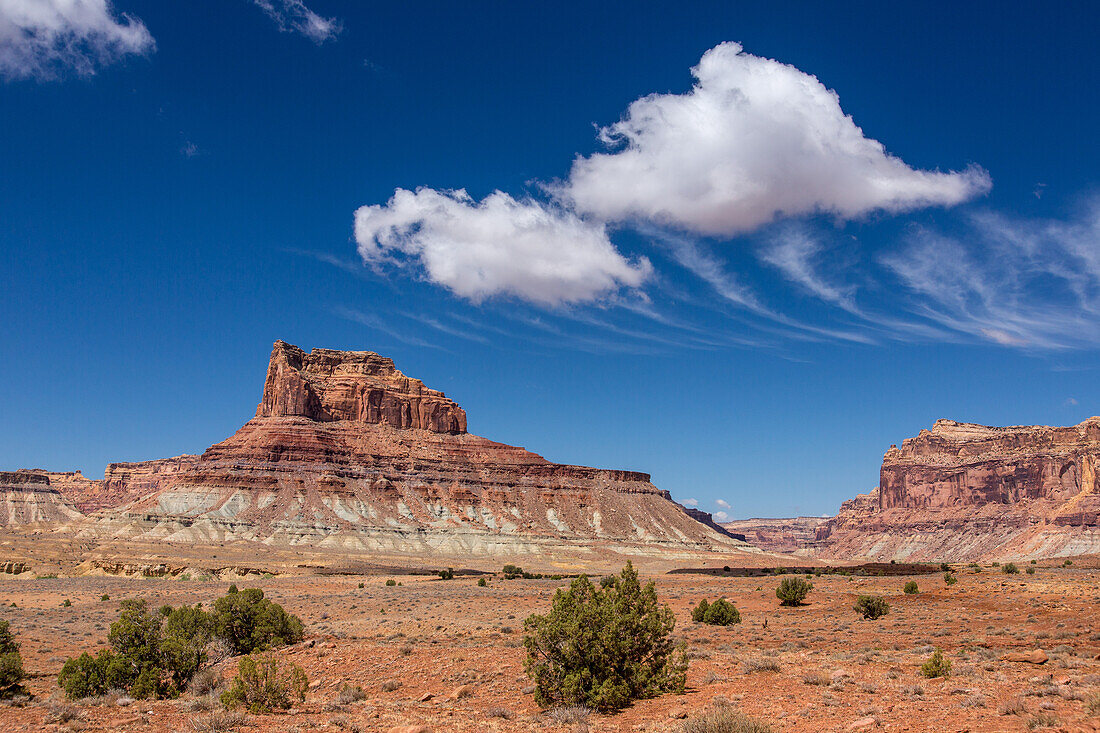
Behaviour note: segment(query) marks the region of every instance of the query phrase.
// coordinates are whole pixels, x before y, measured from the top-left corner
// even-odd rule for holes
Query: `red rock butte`
[[[687,559],[705,553],[760,553],[713,523],[709,514],[683,507],[653,485],[646,473],[555,464],[534,453],[468,433],[465,411],[442,393],[399,371],[390,359],[368,351],[304,350],[278,340],[272,349],[263,394],[254,417],[230,437],[210,447],[202,455],[109,465],[102,481],[91,481],[78,473],[50,474],[67,501],[89,513],[77,533],[88,538],[208,545],[243,540],[258,541],[271,548],[306,547],[346,554],[467,559],[488,556],[597,558],[605,553]]]

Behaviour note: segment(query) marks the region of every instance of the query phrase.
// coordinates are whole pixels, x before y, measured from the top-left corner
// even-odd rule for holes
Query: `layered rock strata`
[[[993,427],[943,420],[885,452],[878,489],[844,503],[837,516],[817,528],[813,550],[823,556],[886,559],[966,561],[984,559],[1024,559],[1100,552],[1100,494],[1097,489],[1096,462],[1100,455],[1100,418],[1094,417],[1072,427],[1027,426]]]
[[[816,538],[817,528],[828,520],[824,517],[795,517],[793,518],[757,518],[731,521],[722,523],[723,528],[741,537],[750,544],[764,550],[782,553],[803,554]]]
[[[238,539],[384,553],[457,556],[541,553],[564,549],[592,555],[604,542],[645,552],[752,551],[720,528],[693,517],[643,473],[556,464],[526,450],[467,433],[465,412],[444,394],[400,373],[390,360],[373,353],[316,349],[308,353],[281,341],[272,350],[264,392],[255,416],[231,437],[209,448],[201,457],[179,457],[170,469],[142,471],[130,468],[123,484],[147,480],[151,491],[124,506],[100,512],[96,532],[108,531],[116,536],[187,542],[212,542]],[[106,483],[123,472],[114,464]]]
[[[22,469],[11,472],[0,472],[0,527],[17,527],[31,525],[54,524],[75,521],[83,516],[71,502],[61,495],[55,487],[51,486],[49,475],[44,471]]]

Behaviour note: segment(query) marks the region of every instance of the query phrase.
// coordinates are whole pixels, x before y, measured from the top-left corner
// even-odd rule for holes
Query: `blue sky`
[[[106,463],[197,452],[231,434],[256,409],[271,341],[381,352],[467,408],[471,432],[530,448],[556,461],[648,471],[678,499],[735,517],[833,513],[841,501],[875,486],[882,452],[941,417],[992,424],[1072,424],[1100,411],[1095,365],[1100,332],[1099,50],[1092,37],[1100,15],[1093,4],[844,5],[774,4],[765,9],[716,4],[487,4],[475,11],[438,2],[395,7],[307,0],[187,2],[0,0],[0,333],[8,356],[0,364],[0,468],[80,469],[99,477]]]

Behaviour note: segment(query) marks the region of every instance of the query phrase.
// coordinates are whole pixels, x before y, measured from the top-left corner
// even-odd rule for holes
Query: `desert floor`
[[[241,731],[388,731],[397,726],[423,726],[430,731],[679,731],[686,718],[726,703],[771,725],[774,731],[947,731],[1100,730],[1100,689],[1100,568],[1039,566],[1034,574],[1005,575],[996,568],[957,568],[958,583],[948,588],[940,574],[910,577],[817,576],[806,606],[781,609],[774,592],[779,578],[726,578],[698,575],[653,575],[660,599],[671,604],[691,659],[687,693],[642,701],[616,715],[539,711],[523,671],[522,624],[526,615],[547,610],[555,590],[569,581],[490,579],[489,587],[478,587],[473,576],[446,581],[425,576],[273,577],[238,582],[239,587],[259,587],[307,623],[307,642],[278,652],[305,668],[311,683],[306,702],[288,713],[249,716]],[[229,581],[95,577],[26,579],[0,575],[0,618],[8,619],[21,645],[34,699],[24,707],[0,707],[0,730],[191,731],[207,721],[213,698],[187,695],[171,701],[68,705],[60,697],[55,678],[66,657],[103,647],[120,598],[145,597],[153,604],[209,603],[226,591]],[[744,623],[724,628],[691,623],[690,609],[700,598],[734,600]],[[862,620],[851,606],[858,593],[884,594],[892,612],[879,621]],[[935,647],[941,647],[954,665],[949,678],[927,680],[918,671]],[[1043,665],[1001,660],[1006,652],[1040,648],[1050,657]],[[362,686],[366,699],[341,706],[336,698],[346,685]],[[915,578],[921,593],[904,596],[902,585]],[[229,678],[236,667],[231,659],[219,666]],[[390,577],[403,585],[385,586]]]

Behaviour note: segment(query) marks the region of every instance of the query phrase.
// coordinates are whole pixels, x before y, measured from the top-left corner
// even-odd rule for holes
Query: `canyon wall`
[[[1094,417],[1072,427],[1027,426],[991,427],[942,419],[884,454],[878,489],[844,503],[836,516],[818,528],[810,550],[821,556],[839,558],[858,556],[875,559],[968,561],[982,559],[1025,559],[1100,552],[1100,494],[1097,490],[1095,469],[1100,452],[1100,418]]]

